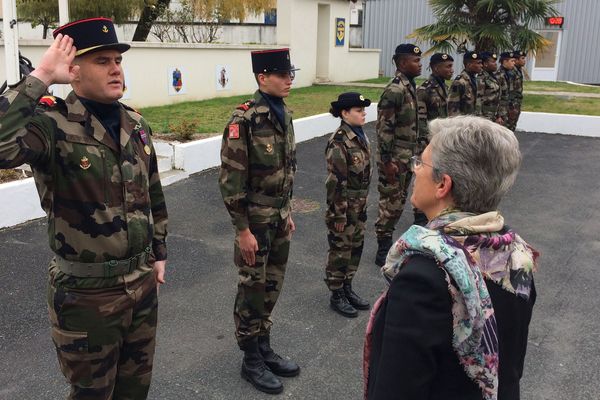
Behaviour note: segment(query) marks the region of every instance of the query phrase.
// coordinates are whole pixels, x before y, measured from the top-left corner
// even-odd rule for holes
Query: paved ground
[[[258,393],[239,377],[240,357],[232,333],[232,310],[236,276],[232,261],[232,230],[218,192],[215,169],[167,187],[166,192],[171,216],[170,255],[168,282],[160,292],[160,321],[155,371],[150,399],[242,399],[246,400],[276,398],[305,399],[360,399],[362,342],[367,316],[364,311],[357,319],[348,320],[332,313],[327,306],[328,297],[322,279],[326,247],[324,226],[322,221],[324,198],[324,138],[300,144],[296,196],[318,202],[322,207],[317,211],[295,215],[298,231],[294,238],[286,283],[280,302],[275,311],[274,346],[299,362],[303,369],[300,377],[283,380],[286,388],[282,395],[273,397]],[[600,336],[598,306],[600,235],[599,139],[519,133],[525,162],[516,185],[500,205],[507,221],[542,252],[542,267],[537,277],[538,302],[532,323],[522,398],[527,400],[598,399],[600,391]],[[12,229],[0,231],[0,399],[57,399],[65,397],[66,386],[59,372],[49,336],[45,301],[46,267],[50,254],[47,249],[44,222],[37,221]],[[365,255],[354,285],[359,293],[373,301],[384,286],[372,261],[376,244],[373,231],[376,195],[372,191]],[[399,232],[408,227],[408,213],[399,226]]]

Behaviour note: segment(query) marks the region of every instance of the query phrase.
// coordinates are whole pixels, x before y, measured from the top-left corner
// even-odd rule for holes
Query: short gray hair
[[[430,146],[434,171],[434,179],[439,180],[442,174],[448,174],[452,179],[452,195],[456,208],[466,212],[482,213],[496,210],[500,201],[515,181],[521,162],[519,143],[513,132],[502,126],[484,118],[469,116],[433,120],[430,124]]]

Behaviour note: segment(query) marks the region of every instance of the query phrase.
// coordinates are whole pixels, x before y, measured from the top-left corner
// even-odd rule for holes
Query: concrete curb
[[[211,168],[217,167],[220,163],[220,153],[221,137],[218,136],[187,143],[175,143],[157,142],[155,146],[158,154],[165,157],[172,157],[174,170],[163,174],[161,180],[165,186],[185,178],[192,174]],[[24,180],[0,184],[0,198],[4,199],[0,204],[0,228],[10,227],[45,215],[39,205],[39,200],[33,177]],[[553,134],[561,134],[594,137],[600,137],[600,117],[563,114],[558,114],[523,112],[519,121],[518,129],[523,131]],[[329,114],[320,114],[313,116],[299,119],[294,121],[294,126],[297,143],[319,137],[335,130],[339,124],[339,119],[333,117]],[[376,120],[377,106],[374,102],[367,110],[367,123]]]

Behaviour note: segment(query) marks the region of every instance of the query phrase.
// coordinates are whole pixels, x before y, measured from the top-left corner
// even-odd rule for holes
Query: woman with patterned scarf
[[[521,158],[517,139],[511,131],[484,118],[466,116],[432,121],[430,125],[431,141],[421,156],[411,158],[415,179],[411,202],[428,216],[429,222],[426,227],[413,226],[392,246],[382,271],[389,287],[374,306],[367,329],[364,353],[365,398],[369,400],[395,399],[494,400],[519,400],[519,386],[526,350],[528,329],[536,294],[533,279],[538,253],[507,225],[497,208],[501,199],[515,181]]]

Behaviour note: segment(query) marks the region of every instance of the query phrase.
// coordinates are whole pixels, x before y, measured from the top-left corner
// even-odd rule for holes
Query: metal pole
[[[18,34],[16,4],[16,0],[2,0],[3,20],[3,30],[4,42],[5,60],[6,80],[9,85],[17,83],[20,79],[19,61]]]
[[[59,23],[61,26],[67,24],[69,21],[69,7],[68,0],[58,0],[59,6]]]

